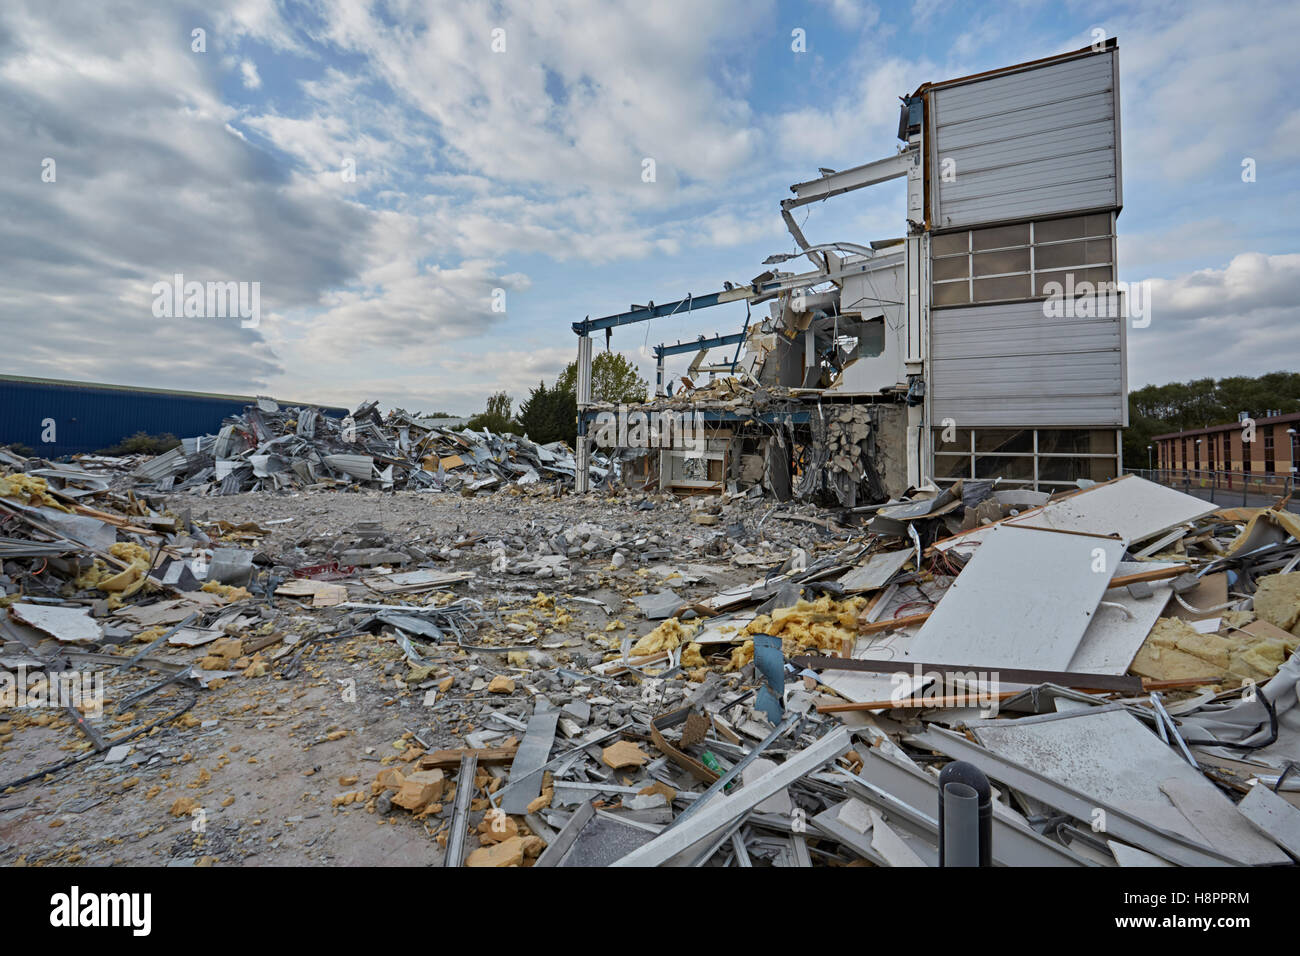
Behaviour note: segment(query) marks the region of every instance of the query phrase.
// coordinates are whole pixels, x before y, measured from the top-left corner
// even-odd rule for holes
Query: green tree
[[[1196,429],[1236,421],[1241,411],[1253,418],[1263,417],[1270,410],[1286,413],[1300,411],[1300,373],[1280,371],[1256,377],[1236,376],[1221,379],[1205,378],[1187,382],[1145,386],[1129,393],[1130,427],[1124,432],[1124,461],[1128,468],[1145,468],[1148,458],[1146,447],[1157,434]]]
[[[640,377],[638,367],[626,359],[621,353],[602,352],[595,355],[592,362],[592,400],[596,402],[621,403],[632,404],[646,401],[648,394],[648,382]],[[559,376],[554,386],[555,390],[572,394],[576,403],[577,363],[572,361]]]
[[[477,431],[488,430],[498,434],[513,431],[516,427],[516,423],[511,414],[512,399],[505,391],[492,394],[487,401],[485,411],[472,417],[468,423],[468,427]]]
[[[530,391],[529,398],[521,403],[519,411],[519,425],[531,440],[543,444],[559,440],[565,441],[572,445],[576,438],[576,418],[577,412],[576,399],[573,393],[562,389],[558,384],[549,390],[541,380],[537,388]]]
[[[115,457],[136,454],[160,455],[182,444],[180,439],[169,433],[150,435],[141,430],[123,439],[116,445],[100,450],[96,454]]]

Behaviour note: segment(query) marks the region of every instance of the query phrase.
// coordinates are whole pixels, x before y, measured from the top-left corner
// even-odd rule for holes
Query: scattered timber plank
[[[463,756],[471,753],[475,758],[477,763],[485,765],[500,764],[513,760],[517,751],[517,746],[495,748],[462,748],[432,751],[417,758],[418,770],[447,769],[459,767]]]

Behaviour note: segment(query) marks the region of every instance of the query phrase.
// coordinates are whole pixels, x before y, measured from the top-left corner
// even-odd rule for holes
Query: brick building
[[[1248,477],[1253,483],[1285,489],[1300,469],[1300,412],[1254,419],[1252,440],[1249,420],[1234,422],[1196,429],[1158,435],[1152,439],[1151,460],[1155,467],[1173,479],[1209,477],[1210,473],[1229,473],[1235,478]]]

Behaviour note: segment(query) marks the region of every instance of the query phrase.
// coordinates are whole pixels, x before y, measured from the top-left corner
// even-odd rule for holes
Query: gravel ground
[[[624,640],[654,628],[629,598],[670,586],[686,601],[706,597],[729,585],[758,580],[803,548],[811,559],[845,546],[822,527],[788,518],[816,511],[751,500],[555,497],[545,492],[470,497],[412,492],[321,492],[168,499],[167,506],[207,530],[213,521],[253,522],[270,532],[239,544],[257,549],[259,581],[369,548],[402,553],[408,560],[399,567],[475,573],[473,580],[398,600],[447,602],[467,598],[481,602],[485,622],[462,643],[419,644],[431,670],[410,684],[412,670],[391,630],[348,636],[372,611],[309,607],[307,599],[258,595],[238,606],[248,613],[237,637],[284,636],[266,650],[269,671],[262,677],[235,677],[208,691],[171,686],[118,715],[114,702],[162,677],[133,671],[106,677],[108,703],[96,726],[109,739],[189,707],[186,713],[134,739],[127,759],[111,764],[98,755],[32,783],[0,792],[0,865],[103,864],[437,864],[451,804],[421,819],[377,805],[369,786],[379,769],[404,750],[466,746],[465,735],[484,730],[493,710],[526,722],[539,692],[556,704],[595,699],[589,726],[616,725],[647,693],[634,675],[596,684],[584,676]],[[89,745],[62,711],[0,710],[0,752],[6,781],[86,753]],[[694,686],[680,674],[654,683],[655,708],[670,709]],[[390,602],[358,582],[345,580],[351,601]],[[166,646],[156,658],[189,664],[200,651]],[[484,687],[497,675],[515,679],[512,694],[488,694]],[[475,825],[487,803],[476,800]]]

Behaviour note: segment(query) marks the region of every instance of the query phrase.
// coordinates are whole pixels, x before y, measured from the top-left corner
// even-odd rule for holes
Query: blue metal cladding
[[[0,444],[22,443],[40,457],[56,457],[97,451],[114,445],[139,431],[152,435],[169,433],[179,438],[216,433],[225,418],[241,414],[256,399],[104,387],[89,384],[16,381],[0,378]],[[341,418],[348,413],[344,408],[321,407],[323,414]],[[55,442],[43,441],[52,422]]]

